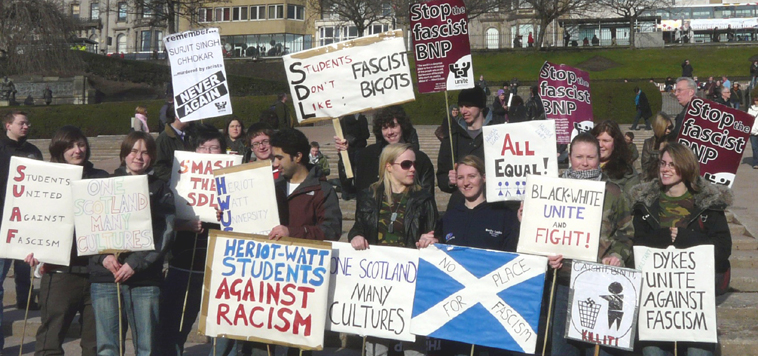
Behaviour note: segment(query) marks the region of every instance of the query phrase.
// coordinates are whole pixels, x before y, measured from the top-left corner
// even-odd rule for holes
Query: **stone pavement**
[[[748,146],[734,186],[735,200],[728,214],[733,241],[732,264],[733,268],[732,291],[718,299],[719,332],[722,355],[758,356],[758,326],[755,322],[758,317],[758,243],[754,237],[758,232],[758,184],[758,171],[751,168],[750,161],[752,152]],[[12,277],[4,282],[6,294],[4,300],[6,314],[3,329],[7,337],[5,352],[9,354],[18,354],[18,346],[21,340],[24,313],[15,309],[15,296]],[[118,148],[124,136],[103,136],[90,139],[93,154],[91,159],[97,167],[112,172],[118,165]],[[329,178],[337,178],[337,156],[333,141],[333,130],[331,124],[300,128],[311,141],[320,141],[322,151],[328,156],[332,173]],[[436,166],[439,142],[433,134],[435,126],[417,126],[422,149]],[[208,355],[211,348],[206,339],[199,335],[191,335],[186,348],[186,355]],[[39,323],[39,312],[31,312],[24,342],[24,355],[32,355],[34,344],[34,332]],[[355,201],[339,201],[343,214],[343,240],[353,224],[355,209]],[[359,355],[359,346],[343,350],[329,349],[315,354],[322,355]],[[70,339],[65,345],[66,354],[78,355],[78,340]],[[651,135],[651,131],[635,131],[635,142],[641,151],[642,141]],[[436,196],[438,205],[441,211],[447,206],[448,195],[437,190]],[[46,153],[47,140],[31,140]],[[134,353],[129,339],[126,354]],[[355,338],[350,337],[349,345],[356,346]],[[626,132],[629,126],[625,125],[621,128]],[[369,140],[369,144],[375,142],[373,136]],[[68,334],[75,337],[75,331]]]

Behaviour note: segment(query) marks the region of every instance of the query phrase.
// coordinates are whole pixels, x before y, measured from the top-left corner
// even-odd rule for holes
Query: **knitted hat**
[[[477,85],[472,88],[463,90],[459,93],[458,100],[458,106],[472,106],[482,108],[486,108],[486,95],[483,89]]]

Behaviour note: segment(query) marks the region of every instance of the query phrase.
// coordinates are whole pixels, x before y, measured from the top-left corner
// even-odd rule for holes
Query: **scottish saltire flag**
[[[534,352],[538,334],[538,327],[547,262],[547,257],[502,252],[472,248],[436,244],[419,251],[419,269],[410,331],[415,334],[528,353]]]

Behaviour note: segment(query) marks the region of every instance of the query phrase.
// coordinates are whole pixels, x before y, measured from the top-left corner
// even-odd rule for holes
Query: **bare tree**
[[[543,44],[548,25],[554,21],[564,16],[571,14],[583,13],[591,4],[596,4],[596,0],[520,0],[523,2],[530,4],[534,10],[536,20],[539,21],[539,29],[538,36],[536,41],[535,50],[539,50]]]
[[[4,75],[38,74],[52,74],[71,73],[82,67],[81,59],[70,50],[69,40],[74,37],[75,23],[63,11],[59,2],[54,0],[0,0],[0,50],[6,54],[2,64]]]
[[[356,27],[358,37],[362,37],[367,29],[372,25],[393,18],[393,12],[389,1],[369,0],[308,0],[311,8],[318,9],[321,19],[330,16],[335,17],[338,21],[342,21]]]
[[[604,9],[622,17],[629,22],[630,36],[630,47],[635,49],[635,25],[639,17],[643,14],[652,10],[669,7],[673,5],[675,0],[597,0],[597,5]]]

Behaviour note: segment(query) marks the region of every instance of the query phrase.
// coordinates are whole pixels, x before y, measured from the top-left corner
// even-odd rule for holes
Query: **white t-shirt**
[[[300,183],[294,184],[296,183],[289,183],[288,181],[287,186],[287,192],[288,196],[290,195],[299,187]]]

